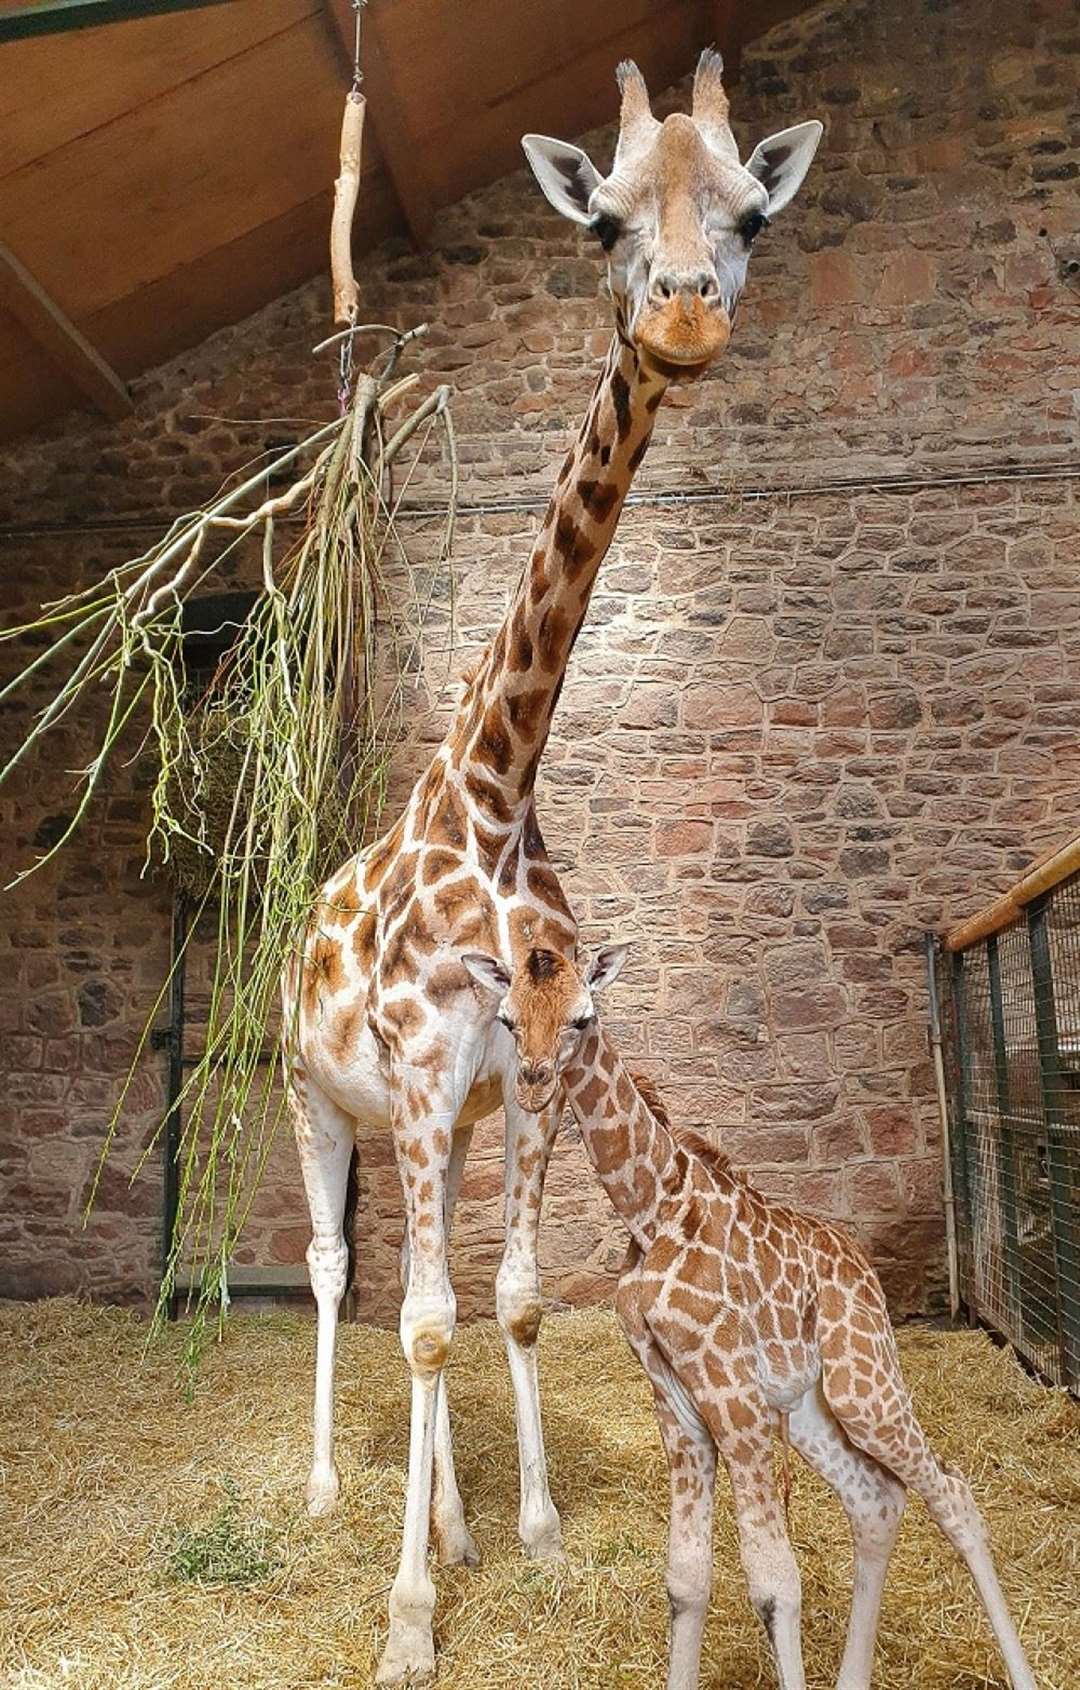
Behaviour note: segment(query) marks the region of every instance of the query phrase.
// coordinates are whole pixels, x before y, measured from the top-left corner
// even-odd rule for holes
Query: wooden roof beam
[[[6,309],[45,351],[56,365],[99,411],[114,420],[131,414],[134,407],[126,385],[10,249],[0,242],[0,308]]]
[[[739,80],[744,39],[744,0],[713,0],[710,8],[715,45],[724,60],[724,83],[727,88]]]
[[[398,75],[389,51],[383,21],[387,7],[371,0],[363,8],[361,31],[361,66],[363,74],[363,91],[368,100],[367,121],[373,129],[404,220],[415,245],[426,246],[436,208],[419,160],[419,148],[409,129]],[[326,0],[334,31],[351,79],[355,33],[355,13],[351,0]]]

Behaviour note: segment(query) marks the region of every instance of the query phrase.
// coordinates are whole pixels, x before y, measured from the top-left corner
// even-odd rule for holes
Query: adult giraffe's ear
[[[759,144],[744,167],[762,183],[769,195],[768,214],[770,218],[792,200],[803,181],[815,154],[823,132],[823,125],[815,119],[778,132]]]
[[[543,135],[529,134],[522,138],[522,145],[533,173],[544,195],[556,210],[573,221],[587,226],[591,221],[588,210],[590,196],[602,178],[585,153],[576,146]]]
[[[586,980],[590,990],[597,991],[607,987],[617,978],[623,967],[630,948],[628,943],[617,943],[603,947],[597,954],[589,968]]]
[[[511,982],[510,973],[500,961],[484,953],[463,953],[461,959],[468,972],[482,985],[492,992],[501,997],[509,987]]]

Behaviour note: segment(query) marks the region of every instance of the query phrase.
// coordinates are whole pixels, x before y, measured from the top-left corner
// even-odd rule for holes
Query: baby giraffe
[[[726,1159],[702,1138],[673,1126],[651,1082],[630,1073],[597,1018],[593,994],[617,977],[628,947],[610,946],[585,971],[555,952],[533,949],[513,975],[491,957],[471,953],[462,959],[475,978],[497,996],[497,1016],[517,1044],[516,1099],[525,1110],[541,1111],[561,1085],[596,1171],[633,1239],[615,1303],[628,1339],[650,1379],[672,1479],[667,1583],[671,1610],[668,1690],[692,1690],[698,1684],[701,1644],[712,1573],[712,1508],[717,1451],[728,1468],[749,1595],[769,1637],[781,1690],[805,1690],[800,1631],[800,1582],[774,1477],[772,1436],[776,1427],[837,1494],[849,1518],[854,1544],[854,1594],[837,1690],[868,1690],[883,1584],[909,1487],[922,1497],[936,1523],[968,1565],[1016,1690],[1037,1689],[999,1584],[982,1519],[965,1480],[938,1462],[912,1410],[879,1280],[857,1244],[834,1226],[768,1200],[732,1171]]]

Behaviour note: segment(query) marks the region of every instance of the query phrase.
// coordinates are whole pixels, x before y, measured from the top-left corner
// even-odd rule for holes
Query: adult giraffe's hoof
[[[430,1628],[392,1623],[390,1634],[376,1673],[375,1681],[377,1685],[395,1685],[420,1683],[432,1678],[435,1670],[433,1637]]]
[[[560,1517],[553,1507],[545,1516],[530,1529],[523,1526],[520,1534],[525,1553],[530,1559],[552,1563],[565,1563],[567,1558],[562,1542]]]
[[[449,1567],[458,1565],[474,1568],[480,1565],[480,1552],[471,1534],[462,1522],[441,1528],[433,1521],[433,1532],[437,1557],[440,1565]]]
[[[305,1499],[308,1515],[313,1518],[319,1518],[327,1516],[334,1512],[337,1506],[340,1487],[339,1479],[335,1466],[328,1469],[312,1469],[305,1488]]]

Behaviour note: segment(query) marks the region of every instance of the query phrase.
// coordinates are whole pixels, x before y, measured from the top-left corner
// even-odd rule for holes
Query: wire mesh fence
[[[1080,1393],[1080,936],[1080,873],[1073,874],[1020,909],[1006,925],[946,957],[944,1031],[950,1099],[952,1169],[961,1296],[971,1314],[999,1331],[1047,1378]]]

